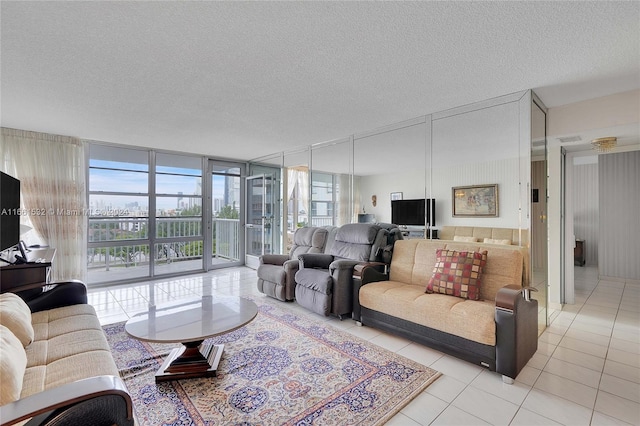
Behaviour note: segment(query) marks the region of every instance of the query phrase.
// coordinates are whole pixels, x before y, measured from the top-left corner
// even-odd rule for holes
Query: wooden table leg
[[[173,349],[156,374],[156,382],[188,378],[203,377],[210,377],[216,375],[216,371],[222,355],[224,345],[203,344],[203,341],[183,342],[183,347]]]

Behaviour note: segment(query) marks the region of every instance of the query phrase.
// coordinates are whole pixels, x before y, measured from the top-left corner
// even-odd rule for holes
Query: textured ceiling
[[[1,2],[1,122],[2,126],[230,158],[247,159],[354,134],[410,118],[530,88],[550,107],[640,88],[640,2],[88,2]]]

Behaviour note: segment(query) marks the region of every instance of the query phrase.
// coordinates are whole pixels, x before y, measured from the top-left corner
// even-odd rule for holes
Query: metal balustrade
[[[89,223],[89,243],[122,241],[123,245],[115,246],[96,246],[88,248],[88,270],[101,269],[108,271],[112,268],[148,267],[150,260],[149,244],[126,244],[127,240],[148,239],[148,218],[128,218],[90,218]],[[212,257],[227,261],[236,261],[240,259],[240,223],[238,219],[229,219],[213,218],[212,223],[213,250]],[[203,256],[203,239],[183,241],[164,241],[155,243],[156,264],[200,260]],[[188,237],[192,238],[202,236],[202,220],[198,218],[192,218],[170,217],[172,218],[157,218],[157,239]]]
[[[124,280],[135,277],[148,276],[150,262],[155,262],[156,274],[164,272],[164,268],[170,265],[176,267],[182,263],[181,270],[196,270],[202,267],[203,247],[202,228],[202,220],[197,217],[157,217],[156,226],[155,259],[151,259],[149,244],[139,244],[139,240],[149,240],[148,227],[149,219],[145,217],[101,218],[89,218],[89,242],[92,247],[88,248],[88,271],[95,276],[94,282],[109,281],[113,279],[116,271],[119,279]],[[240,253],[240,221],[236,219],[212,218],[212,258],[214,262],[232,262],[240,260],[244,253]],[[313,217],[312,226],[325,226],[334,224],[332,217]],[[183,238],[190,238],[184,241],[176,241],[172,239]],[[137,240],[138,244],[128,242],[128,240]],[[117,247],[111,245],[116,241],[120,243]],[[102,242],[111,244],[100,245]]]

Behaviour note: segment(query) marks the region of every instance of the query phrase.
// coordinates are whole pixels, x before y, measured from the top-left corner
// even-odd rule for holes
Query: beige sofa
[[[454,241],[458,238],[463,237],[472,237],[476,242],[485,243],[485,239],[505,244],[527,247],[529,242],[528,233],[527,229],[507,228],[481,227],[455,226],[444,226],[438,232],[438,239]]]
[[[0,294],[0,373],[2,377],[0,397],[0,423],[4,425],[19,424],[31,418],[34,424],[52,424],[133,425],[132,403],[112,357],[106,338],[92,306],[87,304],[77,304],[31,313],[28,305],[19,297],[12,293]]]
[[[357,269],[361,279],[356,281],[354,311],[354,318],[362,324],[379,328],[435,348],[441,351],[480,365],[502,374],[505,381],[510,384],[537,349],[537,301],[529,299],[528,288],[523,287],[524,260],[527,256],[527,249],[516,246],[415,239],[397,241],[388,274],[379,273],[374,266],[363,265]],[[457,252],[487,252],[486,262],[480,276],[481,283],[478,301],[446,294],[426,292],[427,285],[434,272],[437,249],[453,250]]]

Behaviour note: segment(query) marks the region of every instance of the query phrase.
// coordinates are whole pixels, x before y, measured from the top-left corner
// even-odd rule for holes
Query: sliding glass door
[[[246,178],[246,223],[245,227],[246,231],[246,249],[245,264],[250,267],[257,268],[259,256],[272,253],[276,236],[273,230],[275,194],[273,177],[268,175],[251,176]]]
[[[87,260],[88,282],[92,284],[131,282],[151,277],[176,275],[244,264],[244,230],[242,226],[244,215],[242,176],[246,173],[244,163],[222,162],[201,157],[94,143],[90,145],[88,160],[89,206]]]
[[[243,208],[241,177],[243,173],[244,165],[237,163],[232,163],[210,160],[209,165],[209,173],[211,177],[211,195],[210,210],[208,227],[210,231],[211,241],[209,263],[205,268],[214,269],[232,266],[238,266],[242,264],[242,254],[244,250],[241,221]]]

